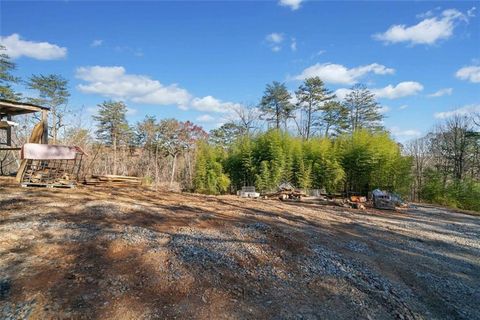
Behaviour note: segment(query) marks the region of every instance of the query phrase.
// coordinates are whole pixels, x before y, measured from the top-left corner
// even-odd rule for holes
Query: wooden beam
[[[0,109],[4,109],[2,108],[5,107],[5,109],[20,109],[29,110],[33,112],[38,112],[43,110],[47,110],[49,108],[42,108],[42,107],[25,104],[19,103],[13,103],[4,101],[0,101]]]
[[[17,150],[21,150],[21,147],[0,147],[0,151],[10,151]]]
[[[6,130],[6,145],[8,146],[12,146],[12,126],[9,126]],[[7,121],[11,121],[12,119],[12,118],[9,114],[7,117]]]

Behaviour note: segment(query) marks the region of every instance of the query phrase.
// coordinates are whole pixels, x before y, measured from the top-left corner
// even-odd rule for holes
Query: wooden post
[[[43,144],[48,144],[48,111],[46,110],[42,110],[42,120],[44,125],[43,126],[43,130],[41,142]]]
[[[8,147],[12,146],[12,126],[8,126],[6,130],[6,144]],[[7,117],[7,121],[11,121],[12,118],[9,114]]]

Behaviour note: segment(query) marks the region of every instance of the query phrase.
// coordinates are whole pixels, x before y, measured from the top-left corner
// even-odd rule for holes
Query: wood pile
[[[141,177],[124,176],[116,175],[93,175],[84,179],[84,184],[88,185],[97,186],[123,187],[128,187],[137,186],[141,185],[142,181]]]
[[[49,184],[55,184],[66,185],[75,184],[75,178],[70,176],[68,173],[56,173],[55,177],[51,177],[47,168],[43,170],[34,172],[28,177],[28,181],[23,181],[24,183]],[[26,174],[31,174],[28,170]]]
[[[266,199],[271,199],[290,200],[301,200],[302,197],[307,197],[307,194],[299,190],[291,189],[284,189],[276,192],[270,193],[265,194],[264,197]]]

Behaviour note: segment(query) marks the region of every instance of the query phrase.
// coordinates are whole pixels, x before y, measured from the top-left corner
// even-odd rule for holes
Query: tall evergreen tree
[[[135,144],[143,146],[148,150],[152,149],[155,144],[156,137],[158,129],[157,122],[155,116],[147,116],[142,121],[137,123],[135,130]]]
[[[349,131],[354,132],[360,129],[364,129],[377,130],[381,128],[380,122],[383,118],[382,114],[379,112],[380,106],[376,100],[375,95],[362,84],[356,84],[351,88],[351,92],[345,98],[344,104],[348,111],[349,125]]]
[[[238,138],[245,133],[246,129],[243,127],[233,122],[227,122],[218,128],[211,130],[209,134],[209,141],[216,145],[220,146],[224,148],[228,148]]]
[[[275,81],[271,83],[273,84],[268,84],[265,91],[260,103],[260,111],[266,116],[267,116],[266,120],[275,123],[275,128],[280,129],[281,122],[283,122],[285,130],[287,123],[288,119],[291,118],[294,110],[294,105],[290,102],[291,96],[288,91],[285,84],[280,83]]]
[[[51,120],[49,124],[51,128],[51,135],[53,139],[53,144],[57,143],[58,131],[65,126],[64,119],[66,113],[66,109],[70,95],[68,88],[68,81],[60,75],[54,74],[48,75],[32,75],[27,84],[29,89],[32,89],[38,91],[38,98],[28,98],[29,102],[49,107]]]
[[[325,103],[334,99],[335,95],[329,90],[325,86],[322,80],[318,77],[313,77],[311,78],[307,78],[295,93],[298,101],[298,106],[302,112],[302,117],[297,123],[300,135],[307,140],[311,137],[315,125],[322,125],[323,121],[318,116],[318,111],[323,111],[323,107]]]
[[[2,52],[7,50],[4,46],[0,45],[0,98],[10,100],[17,101],[21,99],[21,94],[15,92],[12,88],[12,84],[19,82],[19,78],[13,76],[11,72],[16,69],[15,63],[11,61],[10,57],[6,53]]]
[[[99,107],[98,115],[93,116],[93,119],[98,122],[96,133],[98,138],[107,144],[112,146],[114,159],[113,160],[113,174],[117,174],[117,153],[118,145],[122,142],[128,142],[128,139],[124,139],[128,136],[130,129],[126,119],[126,115],[127,107],[123,102],[105,101],[97,106]]]
[[[336,101],[328,101],[321,107],[322,113],[319,120],[319,126],[323,128],[324,136],[328,137],[332,135],[337,135],[343,132],[347,129],[349,125],[348,116],[348,110],[345,105],[340,102]]]

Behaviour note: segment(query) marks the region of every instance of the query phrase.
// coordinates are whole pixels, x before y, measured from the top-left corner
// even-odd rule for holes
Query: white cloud
[[[392,127],[391,126],[390,131],[395,137],[400,138],[412,138],[416,137],[421,136],[421,131],[414,129],[407,129],[403,130],[397,127]]]
[[[279,52],[281,49],[281,47],[279,46],[272,46],[271,49],[273,52]]]
[[[406,42],[413,45],[418,44],[434,45],[437,41],[450,38],[453,34],[454,29],[459,21],[468,21],[468,16],[455,9],[448,9],[443,11],[440,15],[431,17],[434,14],[430,11],[423,15],[424,19],[415,25],[407,26],[403,24],[397,25],[392,25],[388,30],[383,33],[378,33],[373,35],[374,39],[388,43],[395,43]]]
[[[215,98],[211,96],[206,96],[202,98],[195,98],[191,101],[190,106],[194,109],[201,111],[208,111],[222,113],[228,113],[232,112],[233,108],[241,107],[241,104],[229,102],[224,102]]]
[[[381,106],[378,110],[379,113],[384,114],[390,111],[391,109],[390,107],[386,106]]]
[[[350,69],[340,64],[326,63],[320,64],[318,63],[303,70],[302,73],[294,77],[297,80],[302,80],[306,78],[318,76],[325,82],[329,83],[346,84],[355,84],[362,77],[370,73],[381,75],[393,74],[396,70],[377,63],[355,67]]]
[[[321,50],[317,51],[318,52],[312,54],[310,57],[311,60],[315,59],[317,57],[326,53],[328,51],[324,50]]]
[[[87,107],[86,110],[89,114],[96,114],[98,111],[98,107],[96,106],[94,107]]]
[[[292,51],[296,51],[297,49],[297,43],[295,38],[292,38],[291,41],[290,47]]]
[[[443,88],[433,93],[428,95],[428,97],[440,97],[446,95],[451,95],[453,92],[453,88]]]
[[[168,86],[161,85],[157,80],[153,82],[160,84],[150,92],[149,92],[144,95],[135,96],[130,99],[134,102],[149,104],[153,104],[170,105],[168,104],[184,105],[188,103],[191,97],[190,93],[186,89],[180,88],[177,84],[173,84]],[[147,81],[151,81],[147,77]]]
[[[429,10],[427,11],[416,15],[416,18],[420,19],[424,19],[427,18],[432,17],[434,14],[433,10]]]
[[[272,51],[277,52],[281,50],[281,44],[282,44],[284,40],[284,36],[283,34],[274,32],[275,33],[268,34],[265,38],[265,39],[267,43],[270,47]]]
[[[338,100],[344,100],[348,94],[353,90],[345,88],[340,88],[335,91],[335,94]]]
[[[90,67],[81,67],[77,68],[76,73],[76,77],[82,80],[89,82],[113,82],[120,77],[125,76],[125,70],[123,67],[119,66],[106,67],[100,66],[92,66]]]
[[[225,113],[230,112],[233,107],[241,106],[240,104],[229,102],[224,102],[211,96],[206,96],[202,98],[194,97],[185,89],[180,87],[176,84],[164,85],[158,81],[144,75],[130,74],[126,73],[125,68],[120,66],[89,66],[87,67],[79,67],[76,71],[76,77],[86,82],[77,86],[78,90],[84,93],[91,94],[98,94],[112,99],[127,100],[137,103],[164,105],[175,105],[185,110],[191,107],[195,110]]]
[[[102,45],[103,44],[103,40],[99,39],[97,40],[93,40],[91,44],[89,45],[92,47],[98,47]]]
[[[137,57],[142,57],[144,56],[143,51],[141,48],[137,48],[128,46],[118,46],[118,45],[113,48],[114,50],[115,51],[119,53],[126,53],[131,54]]]
[[[400,82],[395,86],[389,85],[383,88],[371,89],[371,90],[376,96],[378,98],[395,99],[416,94],[423,90],[423,86],[420,83],[411,81],[407,81],[405,82]]]
[[[46,42],[39,42],[29,41],[21,39],[19,34],[14,33],[12,35],[4,37],[0,37],[0,44],[6,48],[6,52],[13,60],[22,56],[28,57],[40,60],[53,60],[58,59],[65,58],[67,54],[67,48]]]
[[[378,88],[370,89],[371,92],[378,98],[395,99],[416,94],[423,90],[423,87],[420,83],[411,81],[401,82],[396,85],[397,86],[389,85],[383,88]],[[335,91],[336,98],[340,100],[344,100],[345,98],[352,90],[347,88],[340,88]],[[408,107],[406,105],[399,108],[404,109]],[[387,106],[385,112],[391,110]]]
[[[304,1],[302,0],[280,0],[279,3],[281,6],[290,7],[291,10],[296,10],[300,8],[300,4]]]
[[[176,84],[165,86],[158,81],[143,75],[127,74],[125,68],[118,66],[109,67],[97,66],[76,68],[76,77],[87,82],[86,84],[81,84],[77,87],[81,92],[100,95],[116,99],[123,99],[141,103],[166,105],[171,104],[178,104],[176,105],[186,104],[190,101],[191,97],[187,90],[178,87]]]
[[[476,7],[472,7],[471,9],[467,10],[467,16],[470,17],[475,17],[475,15]]]
[[[210,115],[206,114],[204,114],[196,118],[196,121],[198,122],[207,123],[212,122],[216,119]]]
[[[86,108],[86,112],[90,114],[97,114],[99,110],[99,107],[97,106],[93,106],[95,107],[88,107]],[[131,116],[137,114],[138,110],[133,108],[127,107],[126,114],[126,115]]]
[[[398,108],[401,110],[405,110],[404,109],[408,108],[408,105],[402,105]]]
[[[270,33],[272,34],[268,34],[266,37],[267,42],[272,43],[278,44],[282,42],[283,42],[284,38],[282,34],[280,33]]]
[[[455,76],[460,79],[462,80],[466,80],[471,82],[476,83],[480,82],[480,66],[465,66],[467,67],[463,67],[456,72]]]
[[[127,107],[126,115],[130,115],[129,116],[137,114],[138,110],[136,109]]]
[[[459,116],[474,114],[472,113],[480,112],[480,104],[470,104],[472,105],[467,105],[461,108],[449,111],[434,113],[434,117],[438,119],[444,119],[457,115],[461,115]]]
[[[290,96],[289,102],[294,105],[295,105],[300,101],[297,98],[296,94],[294,93],[296,92],[291,91],[289,92]]]

